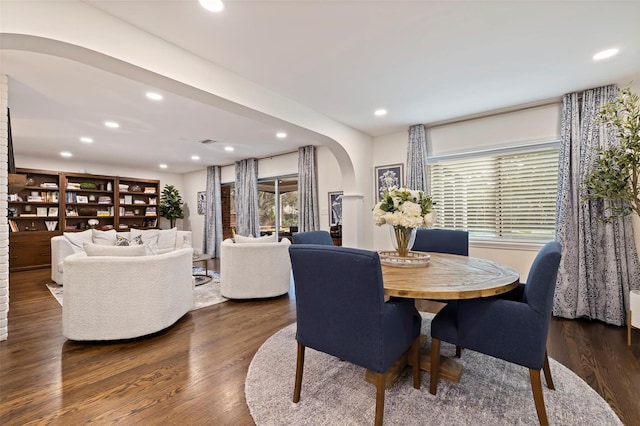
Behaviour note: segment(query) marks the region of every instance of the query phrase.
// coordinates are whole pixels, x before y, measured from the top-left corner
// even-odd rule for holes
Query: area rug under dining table
[[[210,282],[194,287],[194,304],[191,310],[192,311],[227,301],[227,299],[220,295],[220,277],[218,272],[207,271],[208,276],[212,278]],[[63,304],[63,297],[64,287],[55,283],[50,283],[46,286],[52,294],[62,307]],[[195,274],[204,274],[204,268],[194,267],[192,272]]]
[[[259,348],[250,365],[245,384],[245,396],[252,416],[257,426],[286,425],[356,425],[373,424],[375,408],[375,386],[365,381],[363,368],[308,348],[306,352],[301,397],[297,405],[292,402],[296,361],[295,323],[273,335]],[[465,368],[459,384],[440,380],[437,395],[429,394],[429,374],[422,371],[420,391],[413,388],[410,369],[406,369],[396,384],[385,393],[384,425],[537,425],[538,421],[530,385],[528,369],[469,350],[464,350],[460,361]],[[543,379],[543,392],[550,425],[621,425],[620,420],[607,403],[589,385],[568,369],[550,358],[550,364],[556,390],[549,390]],[[432,314],[423,313],[422,334],[429,335]],[[455,347],[443,342],[441,350],[442,355],[454,356]]]

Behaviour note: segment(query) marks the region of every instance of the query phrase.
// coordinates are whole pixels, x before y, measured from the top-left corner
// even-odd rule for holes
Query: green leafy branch
[[[585,192],[584,201],[597,201],[601,210],[600,220],[608,222],[615,218],[633,213],[640,215],[640,191],[639,185],[640,159],[640,97],[631,91],[630,86],[620,90],[617,99],[605,104],[600,113],[599,120],[609,126],[614,132],[618,140],[618,144],[605,149],[598,149],[598,157],[591,172],[586,178],[583,185]]]

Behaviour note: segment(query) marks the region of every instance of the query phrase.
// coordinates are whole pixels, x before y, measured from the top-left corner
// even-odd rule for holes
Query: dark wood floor
[[[0,425],[48,424],[112,424],[253,425],[244,397],[244,382],[250,361],[261,344],[276,331],[295,321],[295,303],[292,295],[266,301],[228,302],[191,312],[168,330],[146,338],[125,342],[92,344],[67,341],[61,334],[61,308],[44,286],[49,280],[49,270],[11,273],[10,287],[9,340],[0,343]],[[634,330],[634,344],[630,349],[626,344],[626,329],[596,322],[553,319],[549,341],[549,355],[574,371],[607,400],[626,425],[640,425],[640,330]],[[421,302],[421,310],[437,310],[437,304]],[[424,374],[423,385],[428,384],[428,375]]]

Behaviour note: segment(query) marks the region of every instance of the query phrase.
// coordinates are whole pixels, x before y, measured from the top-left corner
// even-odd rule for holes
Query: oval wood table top
[[[507,292],[515,288],[519,283],[519,275],[516,271],[509,267],[493,261],[465,256],[437,253],[429,253],[431,257],[428,266],[416,268],[406,268],[382,265],[382,270],[385,295],[397,297],[422,299],[441,300],[468,299],[493,296]]]

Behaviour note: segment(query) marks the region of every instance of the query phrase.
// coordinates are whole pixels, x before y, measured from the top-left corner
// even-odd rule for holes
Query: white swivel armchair
[[[265,298],[279,296],[288,292],[291,284],[291,266],[288,249],[291,242],[285,238],[280,242],[264,242],[236,243],[231,239],[224,240],[221,245],[220,268],[221,292],[222,296],[233,299]]]

